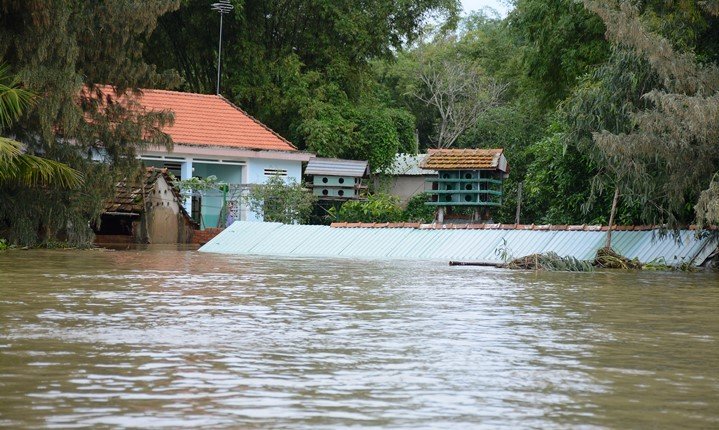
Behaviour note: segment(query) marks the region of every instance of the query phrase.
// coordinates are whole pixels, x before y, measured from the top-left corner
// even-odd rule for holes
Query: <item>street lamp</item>
[[[216,94],[219,96],[220,92],[221,61],[222,41],[223,15],[228,13],[234,9],[233,5],[230,4],[230,0],[220,0],[220,1],[211,5],[212,10],[217,11],[220,15],[220,32],[218,54],[217,81]]]

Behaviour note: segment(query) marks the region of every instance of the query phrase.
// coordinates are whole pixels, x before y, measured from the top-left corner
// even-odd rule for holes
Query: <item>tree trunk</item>
[[[615,216],[619,198],[619,186],[618,183],[615,187],[614,197],[613,198],[607,234],[605,246],[606,249],[611,249],[612,230],[613,230]]]
[[[521,207],[522,201],[523,186],[523,182],[518,183],[518,189],[517,204],[515,218],[515,224],[518,225],[520,224]]]

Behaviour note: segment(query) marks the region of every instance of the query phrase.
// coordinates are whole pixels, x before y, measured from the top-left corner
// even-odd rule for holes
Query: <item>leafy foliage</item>
[[[504,267],[517,270],[557,271],[580,272],[590,272],[595,271],[591,261],[579,260],[570,256],[562,257],[552,251],[545,254],[535,254],[515,259],[505,264]]]
[[[609,46],[604,37],[605,30],[602,21],[573,0],[517,0],[515,8],[508,18],[508,26],[521,45],[521,72],[519,84],[526,93],[531,95],[539,109],[551,111],[560,102],[568,96],[575,84],[576,79],[588,73],[606,60],[609,52]]]
[[[332,220],[338,222],[357,222],[374,223],[397,222],[416,222],[429,223],[434,220],[435,209],[424,204],[428,200],[428,196],[424,193],[413,196],[409,201],[405,209],[401,207],[398,198],[384,193],[373,193],[364,201],[348,201],[343,203],[338,210],[334,208],[329,209],[329,215]]]
[[[425,193],[421,193],[414,196],[409,200],[402,215],[403,221],[410,222],[430,223],[434,221],[435,215],[435,208],[424,204],[429,200],[429,196]]]
[[[330,208],[330,215],[336,222],[363,222],[367,223],[380,222],[398,222],[403,220],[403,211],[399,204],[399,199],[384,193],[376,193],[368,196],[367,200],[363,201],[348,201],[343,203],[338,211],[334,208]]]
[[[210,176],[203,178],[194,177],[179,181],[175,179],[174,184],[179,188],[181,192],[189,194],[213,190],[217,190],[228,185],[220,180],[219,182],[215,175],[210,175]]]
[[[478,63],[467,58],[455,55],[456,48],[451,44],[453,38],[444,38],[436,41],[428,47],[420,46],[416,50],[417,83],[411,94],[436,112],[437,122],[432,140],[436,148],[451,148],[458,138],[467,130],[472,127],[484,113],[498,106],[507,87],[484,73]]]
[[[33,155],[24,153],[21,143],[6,137],[0,136],[0,184],[14,183],[30,187],[35,187],[41,185],[54,185],[62,187],[75,187],[82,183],[82,177],[78,172],[63,164]],[[21,117],[22,113],[31,103],[33,99],[32,93],[19,87],[19,82],[16,77],[11,77],[8,72],[8,67],[0,64],[0,132],[10,127]]]
[[[719,140],[719,124],[716,120],[719,114],[719,63],[702,63],[694,52],[675,49],[670,40],[654,32],[641,22],[639,9],[628,2],[598,2],[585,0],[585,6],[602,17],[607,27],[609,38],[616,44],[627,48],[646,61],[659,80],[656,84],[644,89],[641,99],[647,102],[630,113],[631,127],[625,130],[601,129],[594,133],[594,139],[607,156],[624,166],[623,170],[627,176],[626,189],[639,197],[641,203],[652,210],[652,220],[677,226],[686,208],[710,183],[712,177],[719,169],[719,152],[716,147]],[[700,222],[707,219],[707,212],[699,215]],[[704,193],[704,199],[710,198],[711,193]],[[697,209],[711,206],[705,203]]]
[[[286,224],[293,224],[304,223],[308,220],[315,202],[315,197],[300,184],[292,180],[288,184],[281,176],[272,176],[265,184],[257,185],[251,189],[244,199],[252,211],[262,216],[265,222],[278,222]]]
[[[63,240],[73,245],[86,244],[93,238],[88,222],[99,217],[104,202],[114,191],[114,184],[120,178],[139,173],[135,153],[136,148],[149,144],[170,145],[169,138],[160,128],[171,121],[171,116],[165,113],[144,114],[134,110],[131,102],[108,103],[108,97],[113,101],[122,99],[129,89],[158,84],[164,78],[142,59],[142,45],[154,28],[159,16],[177,7],[180,0],[160,0],[149,3],[137,0],[119,2],[99,1],[85,4],[69,0],[45,2],[22,2],[2,0],[0,4],[0,56],[16,73],[25,86],[42,95],[42,102],[34,104],[9,132],[23,144],[26,154],[63,163],[84,174],[85,182],[77,188],[29,188],[18,184],[4,185],[0,190],[0,229],[12,243],[31,245]],[[107,90],[95,84],[114,84],[118,88]],[[101,158],[107,163],[99,164],[92,158]]]
[[[43,185],[49,185],[70,188],[79,186],[83,181],[82,177],[79,172],[62,163],[36,156],[23,153],[20,143],[0,136],[0,184],[14,183],[29,187],[37,187]]]

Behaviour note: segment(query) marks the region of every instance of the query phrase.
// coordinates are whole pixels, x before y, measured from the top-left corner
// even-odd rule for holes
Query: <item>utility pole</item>
[[[217,79],[216,94],[219,95],[220,93],[221,65],[222,43],[223,23],[223,15],[228,13],[234,9],[234,5],[230,4],[230,0],[220,0],[220,1],[211,5],[212,10],[217,11],[220,15],[220,30],[219,39],[218,56],[217,75]]]

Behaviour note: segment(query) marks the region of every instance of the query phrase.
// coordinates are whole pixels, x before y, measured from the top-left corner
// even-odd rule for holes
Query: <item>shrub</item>
[[[244,198],[251,210],[259,215],[263,216],[265,222],[278,222],[289,224],[306,223],[312,211],[315,200],[314,196],[292,178],[288,183],[279,176],[273,176],[264,184],[255,186]]]
[[[403,220],[403,212],[396,197],[381,193],[377,193],[369,196],[366,201],[348,201],[342,204],[339,210],[333,208],[329,210],[330,215],[335,221],[342,222],[364,222],[368,223],[375,222],[399,222]]]
[[[434,221],[436,208],[425,204],[429,200],[429,195],[426,193],[422,193],[414,196],[409,200],[403,214],[403,220],[409,222],[415,222],[430,223]]]

